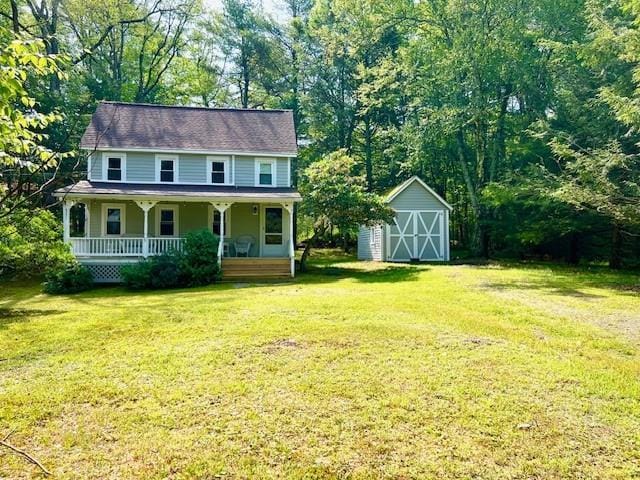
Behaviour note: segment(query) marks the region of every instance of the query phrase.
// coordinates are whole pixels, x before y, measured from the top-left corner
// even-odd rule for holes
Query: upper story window
[[[103,156],[103,178],[109,181],[115,181],[117,182],[126,180],[126,155],[120,153],[116,154],[112,153],[105,153]]]
[[[276,175],[275,168],[276,164],[275,159],[256,159],[256,186],[269,186],[271,187],[276,185]]]
[[[164,183],[173,183],[177,181],[178,173],[178,157],[176,156],[156,155],[156,181]]]
[[[218,156],[207,156],[208,172],[208,180],[210,184],[231,185],[231,175],[230,160],[228,157]]]

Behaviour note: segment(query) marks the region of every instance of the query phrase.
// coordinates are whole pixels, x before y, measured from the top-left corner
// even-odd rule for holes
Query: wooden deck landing
[[[222,258],[222,279],[263,278],[291,278],[291,264],[289,258],[266,258],[251,257],[247,258]]]

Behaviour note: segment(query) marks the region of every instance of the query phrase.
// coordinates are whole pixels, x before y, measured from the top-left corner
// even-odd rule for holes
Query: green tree
[[[304,199],[299,211],[301,215],[307,218],[313,227],[313,233],[307,242],[301,260],[301,268],[304,269],[310,252],[316,241],[332,227],[336,227],[343,235],[363,225],[373,225],[379,223],[387,223],[393,221],[393,212],[383,201],[381,197],[373,193],[367,192],[365,177],[356,174],[357,162],[342,149],[329,154],[306,168],[301,177],[300,190]]]
[[[53,181],[61,159],[71,154],[56,152],[43,145],[47,135],[42,133],[51,123],[62,121],[62,116],[55,112],[46,113],[38,112],[36,101],[27,89],[28,82],[52,75],[62,78],[65,76],[60,67],[65,57],[45,53],[44,43],[40,40],[17,37],[0,47],[0,218],[10,215],[12,211],[42,194],[47,185]]]

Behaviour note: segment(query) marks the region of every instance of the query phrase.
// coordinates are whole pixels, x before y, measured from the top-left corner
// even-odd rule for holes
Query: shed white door
[[[394,223],[389,228],[388,259],[392,261],[431,260],[444,260],[444,211],[438,210],[397,210]]]

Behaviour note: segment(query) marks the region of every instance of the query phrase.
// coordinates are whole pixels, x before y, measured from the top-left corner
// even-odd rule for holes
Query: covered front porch
[[[223,277],[234,278],[245,277],[272,277],[295,276],[293,227],[294,203],[292,199],[283,200],[266,197],[208,199],[200,197],[176,198],[159,197],[143,199],[74,194],[63,199],[63,223],[65,240],[78,260],[96,270],[107,271],[99,265],[108,265],[112,276],[118,264],[133,262],[172,250],[181,250],[185,233],[206,228],[221,238],[217,254],[223,270]],[[83,221],[76,221],[81,216]]]

